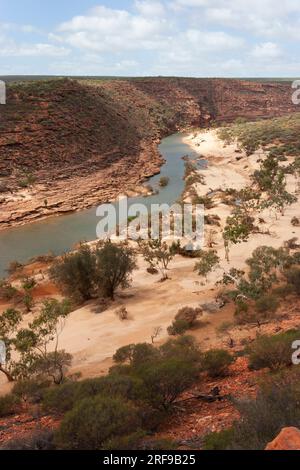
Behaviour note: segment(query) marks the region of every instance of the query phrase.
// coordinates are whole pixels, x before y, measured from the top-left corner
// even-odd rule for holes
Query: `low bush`
[[[247,351],[249,355],[249,367],[254,370],[258,370],[264,368],[268,368],[272,371],[275,371],[284,367],[289,367],[292,363],[292,342],[300,339],[300,332],[296,330],[289,330],[289,331],[272,336],[268,335],[263,335],[257,338],[255,342],[250,345]]]
[[[18,292],[16,288],[15,288],[9,283],[4,280],[5,281],[0,281],[0,298],[7,301],[11,300],[15,297]]]
[[[23,437],[20,439],[11,440],[2,447],[1,446],[1,450],[32,450],[37,451],[44,450],[42,451],[49,450],[55,450],[54,440],[54,433],[50,430],[45,429],[34,433],[28,437]]]
[[[34,380],[22,380],[17,382],[16,382],[12,390],[13,394],[25,402],[36,403],[40,402],[42,399],[46,389],[50,386],[49,382],[42,382]]]
[[[200,368],[200,362],[201,354],[197,347],[193,338],[184,336],[176,340],[170,340],[158,348],[148,344],[129,345],[118,350],[114,357],[114,361],[119,365],[111,370],[111,374],[123,374],[135,378],[137,382],[135,387],[136,399],[141,401],[153,408],[162,411],[167,411],[181,394],[185,390],[191,386],[198,376]]]
[[[203,450],[227,450],[228,448],[231,444],[233,438],[234,432],[234,431],[231,427],[230,429],[226,429],[219,432],[213,432],[205,436],[203,444]]]
[[[180,319],[173,321],[172,325],[167,328],[167,331],[170,336],[176,336],[185,334],[190,328],[190,327],[189,323],[186,320]]]
[[[137,409],[132,405],[120,398],[116,398],[97,396],[92,398],[87,398],[77,403],[73,409],[66,414],[56,435],[55,441],[59,449],[90,450],[118,450],[133,449],[137,447],[137,443],[140,439],[142,435],[141,428],[141,421]]]
[[[234,361],[233,357],[228,351],[221,349],[211,349],[203,354],[201,364],[201,369],[206,372],[207,372],[209,376],[214,378],[219,377],[226,376],[228,373],[228,368]]]
[[[202,308],[182,307],[178,312],[172,324],[168,329],[168,334],[172,336],[181,335],[185,333],[188,330],[194,327],[199,316],[202,315]]]
[[[76,402],[76,397],[79,384],[75,382],[68,382],[58,386],[54,386],[46,390],[43,395],[43,407],[47,412],[64,413],[72,409]]]
[[[271,314],[276,312],[279,306],[279,302],[277,298],[273,295],[265,295],[257,299],[255,304],[255,308],[257,312],[262,314],[263,315],[268,313],[272,313]]]
[[[261,450],[265,449],[266,445],[276,437],[284,427],[294,426],[300,428],[300,407],[299,394],[300,386],[299,373],[294,372],[273,377],[266,382],[259,391],[255,399],[250,399],[236,402],[236,405],[242,418],[234,425],[234,434],[229,448],[236,450]]]
[[[291,268],[291,269],[285,272],[285,274],[288,284],[291,285],[294,291],[297,295],[300,295],[300,268],[298,268],[294,267],[296,268]]]
[[[161,177],[159,181],[159,185],[160,187],[164,187],[168,186],[169,182],[170,181],[168,177]]]
[[[17,410],[17,408],[20,402],[19,398],[15,395],[13,393],[0,397],[0,417],[4,417],[15,414]]]

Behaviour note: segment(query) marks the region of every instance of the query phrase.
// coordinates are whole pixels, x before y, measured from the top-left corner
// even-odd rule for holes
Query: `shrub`
[[[206,450],[227,450],[228,448],[231,444],[233,438],[234,432],[234,431],[231,427],[230,429],[226,429],[219,432],[213,432],[205,436],[203,444],[203,449]]]
[[[54,264],[50,271],[50,275],[56,284],[63,287],[65,294],[79,302],[86,301],[92,298],[95,286],[94,286],[96,275],[96,262],[95,257],[88,245],[81,245],[77,252],[65,255],[63,259]]]
[[[23,269],[23,265],[17,261],[11,261],[8,266],[7,271],[9,275],[12,275],[19,271],[22,267]]]
[[[22,437],[22,439],[18,439],[12,440],[5,444],[0,450],[32,450],[36,451],[41,450],[45,451],[46,450],[54,450],[55,446],[53,441],[54,435],[53,431],[46,429],[42,430],[34,433],[28,437]]]
[[[216,329],[216,331],[220,334],[224,334],[228,332],[232,327],[233,329],[234,324],[232,322],[228,321],[223,321]]]
[[[76,403],[86,398],[94,397],[99,395],[111,397],[119,396],[125,398],[132,399],[135,397],[136,389],[138,386],[138,380],[134,377],[116,374],[110,374],[110,375],[93,379],[89,379],[78,382],[67,382],[62,385],[49,388],[43,392],[43,406],[45,410],[58,413],[63,413],[72,409]]]
[[[202,309],[198,308],[186,307],[182,307],[178,312],[172,324],[168,329],[168,334],[174,336],[184,334],[188,330],[195,326],[196,321],[198,317],[202,314]]]
[[[300,333],[296,330],[291,330],[273,336],[265,335],[260,336],[248,349],[249,359],[249,366],[251,369],[258,370],[264,368],[268,368],[272,371],[275,371],[283,367],[289,367],[292,363],[292,343],[300,338]]]
[[[244,300],[238,300],[236,303],[235,318],[237,324],[245,324],[250,323],[257,324],[259,328],[262,323],[268,322],[274,318],[277,310],[279,306],[279,302],[275,295],[265,295],[260,297],[256,300],[255,304],[251,303],[247,304]]]
[[[129,248],[124,244],[120,245],[116,245],[108,241],[103,244],[99,244],[96,251],[97,271],[96,275],[97,285],[101,293],[104,297],[108,297],[114,300],[114,296],[117,289],[120,287],[124,289],[130,285],[130,276],[132,272],[136,267],[136,257],[133,249]]]
[[[297,295],[300,295],[300,268],[293,268],[285,272],[285,275],[287,279],[288,283],[288,284],[292,286]]]
[[[278,308],[279,304],[278,300],[275,296],[269,295],[265,295],[256,300],[255,307],[258,313],[265,314],[270,312],[271,313],[275,313]]]
[[[178,319],[173,321],[172,325],[167,328],[167,331],[170,336],[172,336],[183,335],[186,331],[190,329],[190,325],[189,324],[186,320],[182,319]]]
[[[10,394],[0,397],[0,417],[3,417],[11,415],[15,413],[16,413],[17,407],[19,403],[19,400],[17,396],[13,394]]]
[[[5,281],[0,281],[0,298],[7,301],[11,300],[15,297],[18,292],[16,288],[15,288],[9,283]]]
[[[115,353],[114,360],[119,364],[127,364],[111,369],[111,374],[126,374],[137,381],[134,388],[136,399],[140,400],[156,410],[165,411],[169,410],[174,402],[198,377],[200,360],[201,355],[193,338],[187,337],[181,337],[177,340],[170,340],[158,349],[149,344],[130,345],[122,348]]]
[[[82,400],[82,399],[99,395],[111,397],[122,397],[128,399],[135,399],[136,388],[138,387],[138,380],[134,377],[123,375],[114,374],[110,374],[110,375],[94,379],[90,379],[82,381],[77,384],[76,393],[76,400]]]
[[[292,285],[288,284],[284,284],[286,285],[283,285],[273,289],[272,291],[273,295],[277,296],[281,299],[285,299],[290,295],[294,293],[294,289]]]
[[[164,187],[168,186],[169,182],[169,178],[167,177],[161,177],[159,181],[159,186]]]
[[[230,448],[238,450],[262,450],[278,435],[282,428],[291,426],[300,427],[299,377],[298,373],[290,373],[271,378],[261,387],[255,399],[250,399],[236,402],[236,405],[242,418],[234,426],[234,434]]]
[[[75,405],[74,409],[66,414],[56,435],[56,442],[59,448],[63,449],[86,450],[106,450],[110,449],[119,450],[124,450],[127,446],[124,438],[133,449],[136,441],[141,437],[140,427],[141,423],[137,409],[132,405],[119,398],[97,396],[83,400]]]
[[[200,250],[199,256],[199,260],[196,264],[194,270],[197,271],[200,276],[204,276],[207,279],[208,274],[217,266],[220,260],[220,259],[216,252],[212,250],[206,252],[202,250]]]
[[[298,217],[293,217],[291,220],[291,224],[294,226],[298,226],[300,225],[300,221]]]
[[[45,410],[58,413],[63,413],[72,409],[76,402],[77,396],[77,391],[80,384],[72,382],[68,382],[58,386],[54,386],[46,390],[43,395],[43,406]]]
[[[125,307],[121,307],[115,312],[118,318],[122,321],[128,320],[128,314],[129,316],[127,309]]]
[[[228,372],[228,367],[235,361],[228,351],[221,349],[213,349],[204,353],[202,359],[202,370],[208,373],[209,376],[214,378],[217,377],[226,376]]]
[[[177,320],[185,320],[189,325],[191,327],[194,325],[198,317],[202,314],[202,310],[201,308],[183,307],[178,312],[175,318]]]
[[[175,357],[173,358],[169,358],[149,364],[138,371],[138,376],[142,381],[142,385],[140,389],[140,398],[151,405],[155,409],[164,411],[168,411],[177,398],[194,383],[198,375],[198,369],[194,363],[193,365],[190,361]]]
[[[129,286],[130,282],[130,274],[136,266],[134,251],[124,244],[120,245],[116,245],[108,241],[104,242],[100,242],[94,252],[86,245],[81,245],[78,251],[67,255],[53,266],[50,271],[50,275],[57,284],[63,287],[66,294],[79,302],[90,300],[94,295],[99,294],[109,298],[114,299],[115,292],[118,287],[125,288]]]
[[[22,380],[17,382],[16,382],[12,390],[12,393],[25,402],[36,403],[40,402],[42,400],[44,392],[49,386],[49,382],[43,382],[32,380]]]

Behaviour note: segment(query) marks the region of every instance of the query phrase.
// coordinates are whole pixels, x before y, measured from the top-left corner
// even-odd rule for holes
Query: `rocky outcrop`
[[[266,450],[300,450],[300,429],[293,427],[288,427],[282,429],[279,435],[271,442],[267,445]]]

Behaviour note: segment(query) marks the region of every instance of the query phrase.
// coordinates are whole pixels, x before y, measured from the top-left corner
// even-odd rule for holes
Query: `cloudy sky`
[[[300,0],[102,0],[0,0],[0,75],[11,74],[103,75],[137,76],[154,75],[252,77],[256,76],[287,77],[296,77],[300,75],[299,35],[300,31]]]

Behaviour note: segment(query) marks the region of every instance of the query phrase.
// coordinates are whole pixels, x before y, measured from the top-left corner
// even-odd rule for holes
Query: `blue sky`
[[[237,76],[241,77],[262,76],[297,77],[300,73],[299,43],[298,38],[300,27],[300,0],[292,0],[111,0],[0,0],[0,75],[11,74],[103,75],[139,76],[152,75],[205,76]]]

